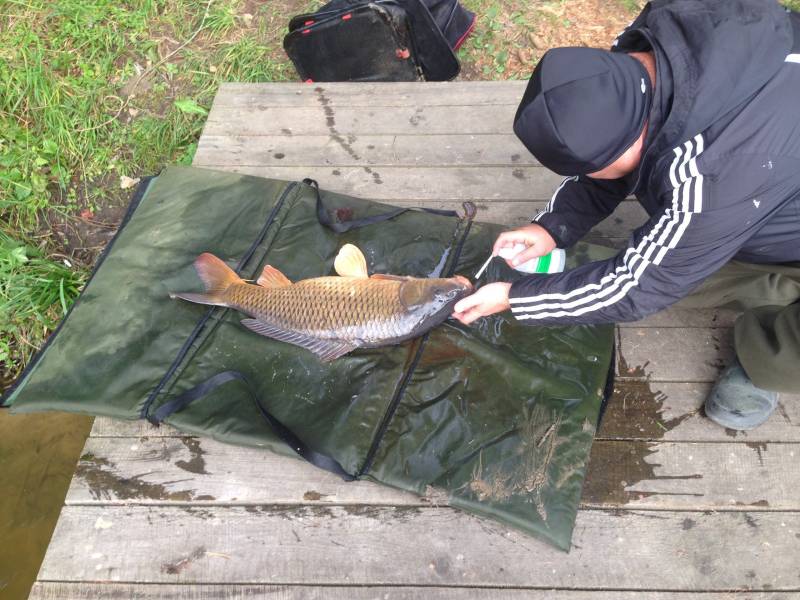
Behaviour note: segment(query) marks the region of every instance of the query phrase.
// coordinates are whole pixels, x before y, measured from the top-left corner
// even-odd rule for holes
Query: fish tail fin
[[[207,305],[228,306],[226,298],[226,292],[231,285],[245,283],[230,267],[217,257],[209,253],[203,253],[194,262],[195,269],[205,285],[206,293],[170,293],[171,298],[179,298],[190,302]]]
[[[221,300],[225,292],[231,285],[245,283],[231,268],[220,259],[209,253],[202,253],[195,261],[194,265],[199,277],[203,280],[206,290],[206,295],[217,298]]]

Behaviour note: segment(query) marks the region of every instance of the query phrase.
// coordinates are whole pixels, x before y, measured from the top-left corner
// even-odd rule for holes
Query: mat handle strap
[[[247,378],[240,371],[228,370],[217,374],[162,405],[149,416],[148,420],[155,425],[159,425],[169,416],[183,409],[194,401],[204,397],[220,386],[233,381],[243,382],[250,396],[261,414],[278,437],[295,451],[299,456],[315,466],[339,476],[345,481],[352,481],[356,479],[353,475],[347,473],[341,465],[333,458],[310,448],[295,434],[283,424],[264,407]]]
[[[316,211],[319,222],[333,231],[337,233],[343,233],[355,229],[389,220],[399,215],[408,211],[421,211],[438,215],[452,217],[460,217],[456,211],[444,209],[436,209],[421,207],[399,207],[386,212],[366,217],[344,221],[336,220],[332,215],[332,211],[330,211],[324,206],[318,183],[312,179],[307,178],[302,180],[302,182],[313,189],[316,195]]]

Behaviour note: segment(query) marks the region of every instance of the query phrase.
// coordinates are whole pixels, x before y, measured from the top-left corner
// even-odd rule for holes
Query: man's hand
[[[469,324],[481,317],[501,312],[510,308],[509,297],[510,283],[498,282],[485,285],[475,293],[457,302],[452,316],[465,324]]]
[[[556,248],[556,242],[545,228],[535,223],[513,230],[501,233],[498,237],[493,248],[493,254],[497,255],[500,249],[506,247],[510,248],[517,244],[523,244],[528,247],[507,261],[510,267],[515,267],[531,259],[549,254]]]

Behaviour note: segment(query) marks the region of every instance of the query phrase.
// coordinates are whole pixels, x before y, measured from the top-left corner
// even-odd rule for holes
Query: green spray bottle
[[[561,272],[565,269],[566,257],[565,250],[556,248],[550,253],[546,255],[532,259],[514,267],[518,271],[531,274],[552,274]],[[506,259],[513,258],[528,247],[523,244],[516,244],[512,247],[504,247],[499,250],[497,256]],[[493,254],[484,264],[475,276],[475,280],[479,279],[495,255]]]

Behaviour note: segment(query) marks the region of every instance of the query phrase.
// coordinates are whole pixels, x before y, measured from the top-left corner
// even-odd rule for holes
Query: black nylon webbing
[[[330,211],[324,206],[318,184],[315,180],[307,178],[302,182],[315,190],[316,198],[316,211],[319,222],[336,233],[340,233],[381,222],[391,219],[403,213],[416,210],[439,215],[458,218],[459,214],[455,211],[443,209],[434,209],[422,207],[414,207],[398,208],[379,214],[352,220],[343,221],[339,221],[333,218]]]
[[[183,409],[193,402],[207,395],[220,386],[235,380],[243,382],[259,411],[281,440],[288,444],[297,454],[312,464],[339,476],[346,481],[356,480],[355,476],[347,473],[339,463],[331,457],[313,450],[266,410],[244,375],[237,371],[225,371],[213,376],[189,390],[158,407],[152,414],[147,414],[155,392],[148,401],[142,413],[150,422],[157,425],[173,414]],[[335,220],[330,211],[324,206],[317,182],[307,178],[302,182],[315,190],[316,198],[316,211],[319,222],[333,231],[339,233],[385,221],[411,210],[416,210],[449,217],[459,217],[457,211],[419,207],[398,208],[379,214],[346,221]],[[211,309],[196,329],[202,328],[214,309]],[[240,262],[240,266],[246,263],[255,247]],[[192,334],[187,342],[196,338],[197,331]],[[185,354],[182,348],[179,359]],[[161,385],[155,391],[160,391]]]
[[[188,353],[193,343],[199,336],[214,313],[221,309],[216,306],[211,306],[206,311],[186,340],[163,377],[149,395],[140,412],[140,418],[149,418],[149,412],[158,395],[176,371]],[[246,253],[239,261],[234,270],[238,275],[252,256],[256,249],[263,241],[276,216],[289,194],[297,184],[293,181],[285,188],[261,229],[258,235]]]
[[[261,414],[278,437],[287,444],[301,457],[313,465],[337,475],[346,481],[352,481],[356,478],[345,471],[343,467],[333,458],[309,448],[300,438],[284,425],[265,408],[245,376],[241,372],[229,370],[217,374],[162,405],[147,418],[152,423],[158,425],[171,415],[181,410],[193,402],[206,396],[220,386],[233,381],[239,381],[245,384],[248,393]]]

